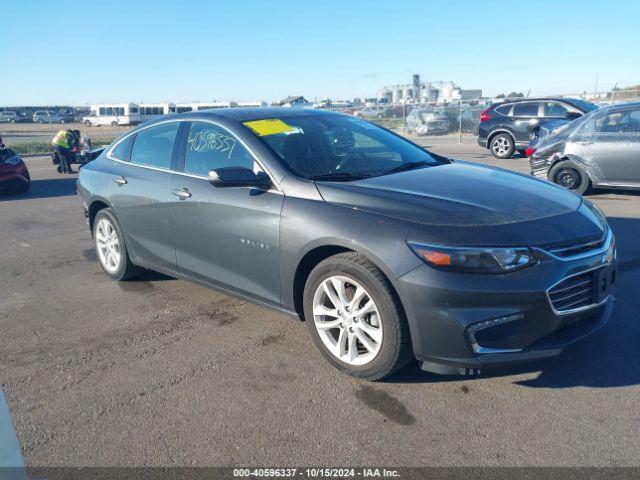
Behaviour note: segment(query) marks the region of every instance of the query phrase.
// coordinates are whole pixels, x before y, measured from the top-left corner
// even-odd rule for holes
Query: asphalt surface
[[[138,281],[120,283],[109,280],[100,270],[75,190],[75,175],[58,176],[47,158],[26,159],[34,181],[28,195],[0,197],[0,380],[25,460],[29,466],[219,465],[326,466],[363,465],[417,466],[422,465],[588,466],[595,465],[640,465],[640,294],[640,195],[605,192],[590,196],[607,214],[617,237],[621,263],[614,315],[604,331],[567,350],[561,358],[513,370],[500,371],[474,378],[439,376],[422,372],[413,363],[384,383],[366,383],[336,372],[313,347],[304,325],[288,317],[187,282],[148,272]],[[526,158],[495,162],[486,152],[472,145],[438,145],[436,152],[526,171]]]

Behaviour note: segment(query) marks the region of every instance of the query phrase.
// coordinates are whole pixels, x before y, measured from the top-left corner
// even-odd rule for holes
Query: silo
[[[402,97],[402,88],[397,85],[392,87],[392,103],[395,104],[399,104]]]
[[[443,101],[447,102],[451,101],[453,94],[454,85],[453,82],[443,82],[442,87],[440,92],[439,101]]]
[[[421,89],[420,78],[419,74],[414,74],[413,77],[413,95],[416,101],[420,102],[421,93]]]
[[[389,102],[391,95],[391,91],[388,87],[384,87],[378,91],[377,98],[378,102],[380,102],[384,103]]]
[[[404,85],[402,89],[402,98],[404,102],[410,101],[412,99],[413,95],[413,91],[410,85]]]

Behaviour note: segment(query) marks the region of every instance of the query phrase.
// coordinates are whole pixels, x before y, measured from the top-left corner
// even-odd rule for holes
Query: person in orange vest
[[[71,163],[73,154],[71,150],[73,148],[75,141],[73,133],[69,130],[61,130],[52,138],[52,144],[59,156],[60,162],[60,173],[67,174],[75,173],[71,168]]]

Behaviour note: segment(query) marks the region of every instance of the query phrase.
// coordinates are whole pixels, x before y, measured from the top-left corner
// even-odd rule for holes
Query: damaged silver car
[[[590,188],[625,189],[640,189],[640,103],[626,103],[600,108],[570,123],[549,135],[531,143],[525,154],[529,157],[532,174],[539,178],[547,179],[579,194],[583,194]]]

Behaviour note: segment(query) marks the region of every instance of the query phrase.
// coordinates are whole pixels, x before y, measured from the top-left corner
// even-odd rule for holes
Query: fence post
[[[459,142],[457,143],[461,144],[462,142],[462,101],[460,101],[459,106]]]
[[[403,103],[403,112],[402,116],[403,120],[402,132],[403,136],[406,136],[406,103]]]

